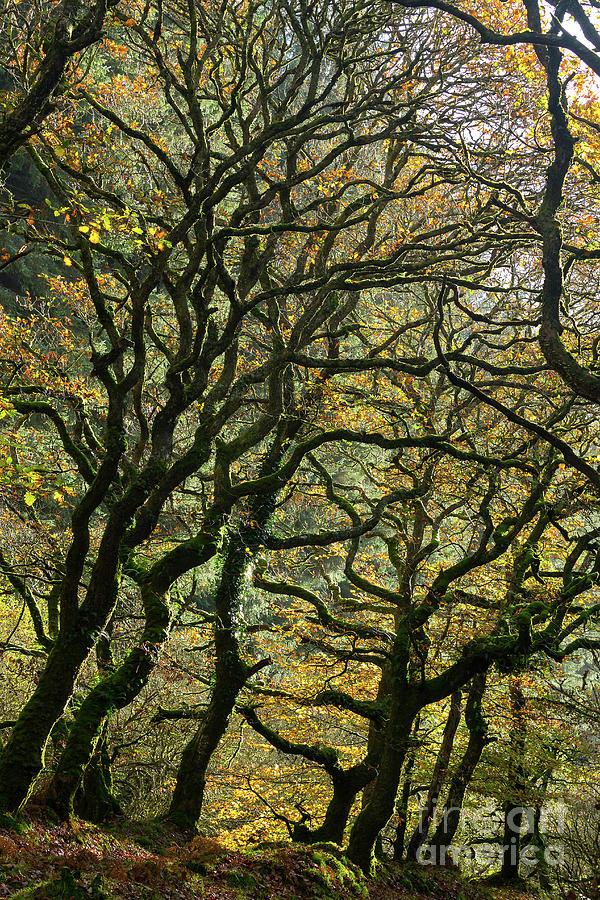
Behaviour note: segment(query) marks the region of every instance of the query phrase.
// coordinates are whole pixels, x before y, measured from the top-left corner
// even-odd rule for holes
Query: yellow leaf
[[[72,261],[69,257],[65,255],[63,258],[63,261],[64,265],[69,267],[72,266]]]
[[[100,239],[100,235],[98,231],[94,229],[91,233],[89,238],[90,242],[95,244],[99,243]]]
[[[25,496],[24,497],[24,501],[27,506],[31,506],[35,503],[36,499],[35,495],[30,492],[26,492]]]

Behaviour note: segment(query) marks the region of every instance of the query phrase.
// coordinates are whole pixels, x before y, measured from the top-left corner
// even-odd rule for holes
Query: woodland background
[[[86,880],[86,866],[15,873],[15,860],[75,833],[105,859],[111,828],[141,821],[169,847],[184,896],[231,896],[185,880],[238,852],[286,853],[305,880],[322,849],[338,896],[382,896],[371,877],[385,870],[389,890],[446,894],[460,882],[421,883],[411,860],[445,863],[459,844],[464,874],[565,897],[598,898],[600,879],[599,673],[600,477],[599,405],[600,27],[596,0],[459,0],[318,0],[0,0],[0,605],[0,795],[3,896],[44,875],[24,896],[103,896],[114,870]],[[174,871],[153,858],[132,897]],[[267,889],[245,870],[227,883],[252,898]],[[288,896],[284,874],[267,896]]]

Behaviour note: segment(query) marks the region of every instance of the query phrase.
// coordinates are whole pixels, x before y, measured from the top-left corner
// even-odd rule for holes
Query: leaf
[[[25,495],[24,497],[24,501],[26,505],[30,507],[35,503],[36,499],[35,495],[28,491]]]
[[[72,261],[69,257],[65,255],[63,258],[63,261],[64,265],[69,267],[72,266]]]
[[[89,237],[90,242],[94,244],[95,244],[99,243],[100,239],[100,235],[98,231],[94,229],[91,233]]]

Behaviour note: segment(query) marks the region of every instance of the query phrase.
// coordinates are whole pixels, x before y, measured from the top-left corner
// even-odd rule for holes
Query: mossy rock
[[[325,885],[331,896],[337,896],[340,888],[349,893],[348,896],[360,900],[368,900],[368,887],[363,874],[359,868],[346,858],[340,848],[334,844],[321,844],[309,847],[307,853],[319,866],[319,872],[325,880]]]
[[[292,846],[288,844],[263,853],[258,859],[253,855],[258,877],[254,879],[254,889],[247,895],[256,900],[266,900],[276,896],[284,900],[289,897],[301,897],[307,900],[339,900],[342,896],[347,900],[368,900],[367,882],[360,870],[345,858],[337,846],[321,845],[322,849],[311,846]],[[247,890],[253,887],[240,881],[235,885]]]

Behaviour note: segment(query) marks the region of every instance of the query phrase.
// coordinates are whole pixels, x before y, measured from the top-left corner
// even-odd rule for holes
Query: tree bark
[[[238,660],[233,660],[231,666],[223,666],[217,678],[208,708],[205,712],[200,726],[185,748],[178,771],[176,785],[169,811],[169,818],[182,827],[194,829],[201,812],[206,783],[206,774],[211,758],[225,733],[239,693],[246,680],[246,670],[237,665]]]
[[[113,792],[113,784],[111,768],[111,761],[108,749],[108,720],[104,720],[102,731],[93,755],[86,768],[80,785],[73,802],[74,811],[79,816],[89,821],[99,824],[122,814],[122,810]]]
[[[380,760],[383,751],[384,741],[384,734],[381,726],[372,721],[369,727],[367,743],[367,755],[374,759]],[[390,665],[386,662],[383,667],[381,677],[379,681],[376,697],[376,703],[380,704],[385,702],[390,695],[391,685]],[[366,806],[370,798],[373,787],[373,778],[365,785],[362,796],[361,809]]]
[[[367,764],[361,763],[341,775],[332,779],[333,793],[327,808],[322,825],[313,831],[309,842],[332,842],[342,845],[344,834],[352,807],[360,791],[367,785],[371,783],[375,775],[375,769]]]
[[[376,761],[374,755],[367,754],[364,760],[349,769],[329,773],[332,780],[333,793],[328,805],[322,824],[315,829],[310,829],[303,825],[298,825],[294,830],[293,838],[304,843],[330,842],[339,844],[343,843],[345,831],[352,807],[360,791],[372,782],[376,774]]]

